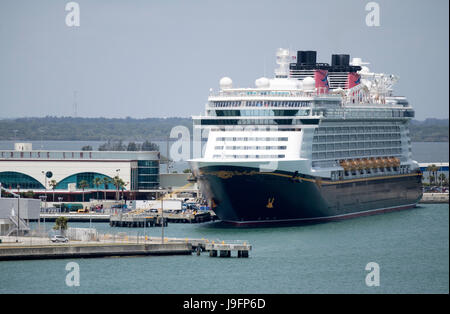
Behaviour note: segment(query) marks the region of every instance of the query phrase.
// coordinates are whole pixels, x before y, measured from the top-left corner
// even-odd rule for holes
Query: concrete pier
[[[421,203],[449,203],[449,193],[423,193],[423,196],[420,202]]]
[[[213,242],[205,244],[205,250],[209,252],[210,257],[218,257],[218,253],[220,257],[231,257],[231,252],[233,251],[237,252],[237,258],[249,258],[249,252],[252,247],[245,242],[241,243],[227,243],[224,241],[218,244]]]
[[[91,213],[41,213],[40,216],[40,221],[44,221],[44,219],[48,222],[54,222],[57,218],[62,216],[67,218],[69,222],[90,222],[88,221],[97,222],[109,222],[110,216],[109,214]]]
[[[134,215],[115,215],[110,217],[109,222],[110,222],[110,226],[115,227],[126,227],[130,228],[137,227],[135,228],[151,227],[155,227],[153,226],[160,227],[163,223],[166,228],[168,225],[168,221],[164,216],[164,222],[162,217],[156,216],[151,217]]]
[[[13,246],[12,245],[0,247],[0,261],[9,260],[49,259],[74,258],[89,258],[119,256],[159,255],[190,255],[192,252],[192,246],[188,243],[168,243],[122,244],[105,243],[97,244],[79,244],[70,243],[66,244],[39,245],[29,246],[25,246],[21,245]]]

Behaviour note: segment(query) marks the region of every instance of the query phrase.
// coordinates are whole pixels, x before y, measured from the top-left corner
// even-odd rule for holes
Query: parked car
[[[51,237],[51,241],[54,243],[59,242],[67,243],[69,241],[68,238],[65,237],[61,235],[55,235]]]

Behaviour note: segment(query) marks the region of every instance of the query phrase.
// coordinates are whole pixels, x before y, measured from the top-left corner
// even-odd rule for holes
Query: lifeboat
[[[357,159],[353,162],[355,162],[356,168],[358,170],[363,170],[365,166],[364,162],[362,160],[358,159]]]
[[[350,159],[351,169],[351,170],[355,170],[358,169],[358,165],[357,161],[352,159],[351,161]]]
[[[362,162],[364,166],[364,169],[369,169],[373,167],[371,166],[372,164],[370,160],[365,158],[366,159],[362,159]]]
[[[351,169],[351,166],[348,160],[340,160],[340,166],[344,168],[345,171],[347,171]]]
[[[394,167],[394,159],[391,157],[387,157],[385,162],[388,168],[389,167]]]
[[[368,159],[368,163],[370,166],[370,168],[377,168],[376,162],[375,158],[371,157],[372,158]]]
[[[340,166],[344,168],[344,170],[348,170],[346,168],[346,164],[345,160],[340,160],[339,162]]]
[[[378,168],[382,168],[384,167],[384,163],[380,157],[376,158],[374,162],[375,162],[375,166]]]
[[[392,167],[399,167],[400,165],[400,161],[399,159],[395,157],[390,157],[392,158],[389,158],[391,166]]]

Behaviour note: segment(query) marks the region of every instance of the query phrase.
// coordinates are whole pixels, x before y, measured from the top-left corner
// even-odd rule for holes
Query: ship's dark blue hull
[[[211,204],[218,217],[223,221],[241,225],[255,224],[314,221],[321,220],[334,220],[394,210],[414,207],[422,196],[421,172],[381,177],[338,181],[321,180],[317,178],[296,176],[292,173],[279,171],[271,173],[260,172],[256,169],[230,166],[208,166],[200,168],[199,183],[203,194],[211,200]]]

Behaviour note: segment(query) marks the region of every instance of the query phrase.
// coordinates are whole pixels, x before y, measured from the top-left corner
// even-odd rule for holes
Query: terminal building
[[[118,188],[112,183],[112,179],[117,176],[126,184],[118,190],[124,199],[151,199],[160,187],[160,153],[156,151],[69,151],[33,150],[31,143],[15,143],[14,150],[0,150],[0,182],[3,187],[13,192],[29,192],[36,198],[47,195],[46,201],[61,201],[70,202],[94,199],[116,199]]]

